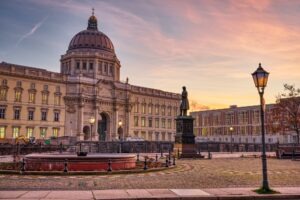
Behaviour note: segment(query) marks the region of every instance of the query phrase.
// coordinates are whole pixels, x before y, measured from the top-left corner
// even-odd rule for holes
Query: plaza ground
[[[98,176],[94,175],[78,176],[48,176],[16,175],[0,174],[0,190],[98,190],[121,189],[182,189],[237,188],[256,188],[260,186],[262,178],[261,173],[261,158],[239,158],[234,155],[227,156],[223,154],[216,154],[212,160],[205,159],[201,160],[178,160],[176,168],[158,172],[135,174],[124,174],[106,175]],[[271,157],[268,161],[268,168],[269,182],[271,187],[300,187],[300,161],[284,160],[279,160]]]

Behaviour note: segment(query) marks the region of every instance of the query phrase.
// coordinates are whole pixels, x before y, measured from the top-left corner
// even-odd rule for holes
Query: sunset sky
[[[251,76],[258,66],[259,61],[270,74],[265,96],[267,103],[273,103],[277,94],[282,91],[284,83],[294,84],[300,88],[300,1],[296,0],[269,0],[178,0],[112,0],[108,1],[76,0],[12,0],[8,1],[0,1],[0,62],[4,61],[28,66],[44,68],[51,71],[60,71],[59,59],[66,51],[71,38],[79,31],[86,29],[91,10],[95,7],[95,14],[98,19],[98,28],[112,40],[118,57],[122,64],[121,79],[125,80],[129,76],[129,83],[179,93],[183,84],[188,88],[190,102],[196,102],[198,107],[221,108],[234,104],[240,106],[255,105],[259,103],[259,98]]]

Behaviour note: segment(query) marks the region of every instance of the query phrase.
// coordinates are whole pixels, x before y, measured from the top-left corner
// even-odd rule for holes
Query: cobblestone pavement
[[[35,189],[44,190],[55,189],[67,190],[90,189],[141,189],[178,188],[184,189],[201,188],[248,187],[258,187],[261,183],[261,159],[257,158],[220,158],[209,160],[205,159],[201,160],[178,160],[176,168],[159,172],[155,172],[138,174],[125,174],[80,176],[48,176],[18,175],[0,175],[0,190],[17,189],[21,190],[24,189],[28,190]],[[300,186],[300,161],[268,159],[268,168],[269,182],[272,187],[277,186]]]

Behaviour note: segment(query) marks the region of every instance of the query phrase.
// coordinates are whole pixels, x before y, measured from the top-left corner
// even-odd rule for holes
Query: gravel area
[[[208,188],[241,187],[259,187],[261,183],[261,159],[257,158],[220,158],[209,160],[205,159],[201,160],[177,160],[177,168],[164,171],[139,174],[126,174],[94,176],[44,176],[22,175],[0,175],[0,190],[15,189],[38,189],[42,190],[49,189],[73,190],[88,189],[134,189],[175,188]],[[268,159],[268,168],[269,182],[271,186],[300,186],[300,161],[283,160],[273,159]]]

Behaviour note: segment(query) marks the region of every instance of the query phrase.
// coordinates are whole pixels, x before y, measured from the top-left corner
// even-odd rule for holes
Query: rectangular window
[[[41,138],[46,138],[46,128],[40,128],[40,134]]]
[[[22,87],[22,82],[21,81],[17,81],[16,86],[18,87]]]
[[[87,69],[87,65],[86,62],[83,62],[83,70],[86,70]]]
[[[157,119],[159,118],[155,119],[155,128],[159,128],[159,119]]]
[[[172,120],[168,120],[168,126],[167,124],[169,130],[170,129],[172,128]]]
[[[80,62],[76,62],[76,69],[79,70],[80,70]]]
[[[152,127],[152,118],[149,118],[148,121],[148,126],[151,127]]]
[[[54,137],[58,137],[59,133],[58,135],[58,128],[53,128],[53,132],[52,136]]]
[[[163,105],[162,110],[162,115],[165,115],[165,107]]]
[[[143,127],[147,126],[146,125],[145,117],[142,117],[141,120],[141,126]]]
[[[44,85],[43,88],[44,91],[48,91],[48,85]]]
[[[31,89],[35,89],[35,83],[31,83],[30,88]]]
[[[93,70],[93,63],[89,63],[89,70]]]
[[[3,88],[0,90],[0,100],[2,100],[6,101],[7,97],[7,89]]]
[[[145,114],[146,114],[146,105],[144,104],[142,104],[142,113]]]
[[[165,121],[166,123],[165,119],[162,119],[162,128],[166,128],[166,124]]]
[[[55,95],[54,98],[54,105],[60,105],[60,96],[59,95]]]
[[[138,116],[134,116],[134,126],[137,127],[138,125]]]
[[[152,131],[149,131],[148,134],[148,140],[151,141],[152,141]]]
[[[26,137],[28,138],[33,137],[33,128],[29,127],[28,126],[27,131]]]
[[[17,138],[18,137],[20,132],[20,128],[18,127],[13,127],[13,138]]]
[[[0,119],[5,119],[5,116],[6,108],[0,108]]]
[[[42,121],[46,121],[47,119],[47,111],[42,111],[41,114],[41,119]]]
[[[48,104],[48,94],[44,93],[42,95],[42,104]]]
[[[134,112],[138,113],[139,109],[139,103],[135,103],[134,108]]]
[[[152,105],[149,105],[148,108],[148,113],[151,114],[152,114],[152,107],[153,109]]]
[[[156,105],[155,108],[155,114],[158,115],[159,113],[159,105]]]
[[[19,120],[20,118],[20,109],[15,109],[14,112],[14,118],[15,120]]]
[[[141,133],[141,137],[145,140],[146,140],[146,132],[142,131]]]
[[[171,111],[172,111],[171,107],[168,107],[168,116],[171,116]]]
[[[34,120],[34,111],[30,111],[32,110],[28,111],[28,120]]]
[[[160,135],[162,135],[162,141],[165,141],[166,139],[166,133],[164,132]]]
[[[108,63],[105,63],[104,66],[104,73],[106,73],[107,75],[108,67]]]
[[[99,62],[98,65],[98,71],[101,75],[102,73],[102,62]]]
[[[6,132],[5,134],[6,130],[6,127],[4,126],[0,126],[0,139],[1,139],[5,138]]]
[[[29,94],[29,103],[35,103],[35,93],[31,92]]]
[[[54,115],[54,121],[57,122],[59,121],[59,112],[55,112]]]
[[[56,86],[56,93],[60,93],[60,86]]]
[[[20,90],[16,90],[15,93],[15,102],[21,102],[21,91]]]

